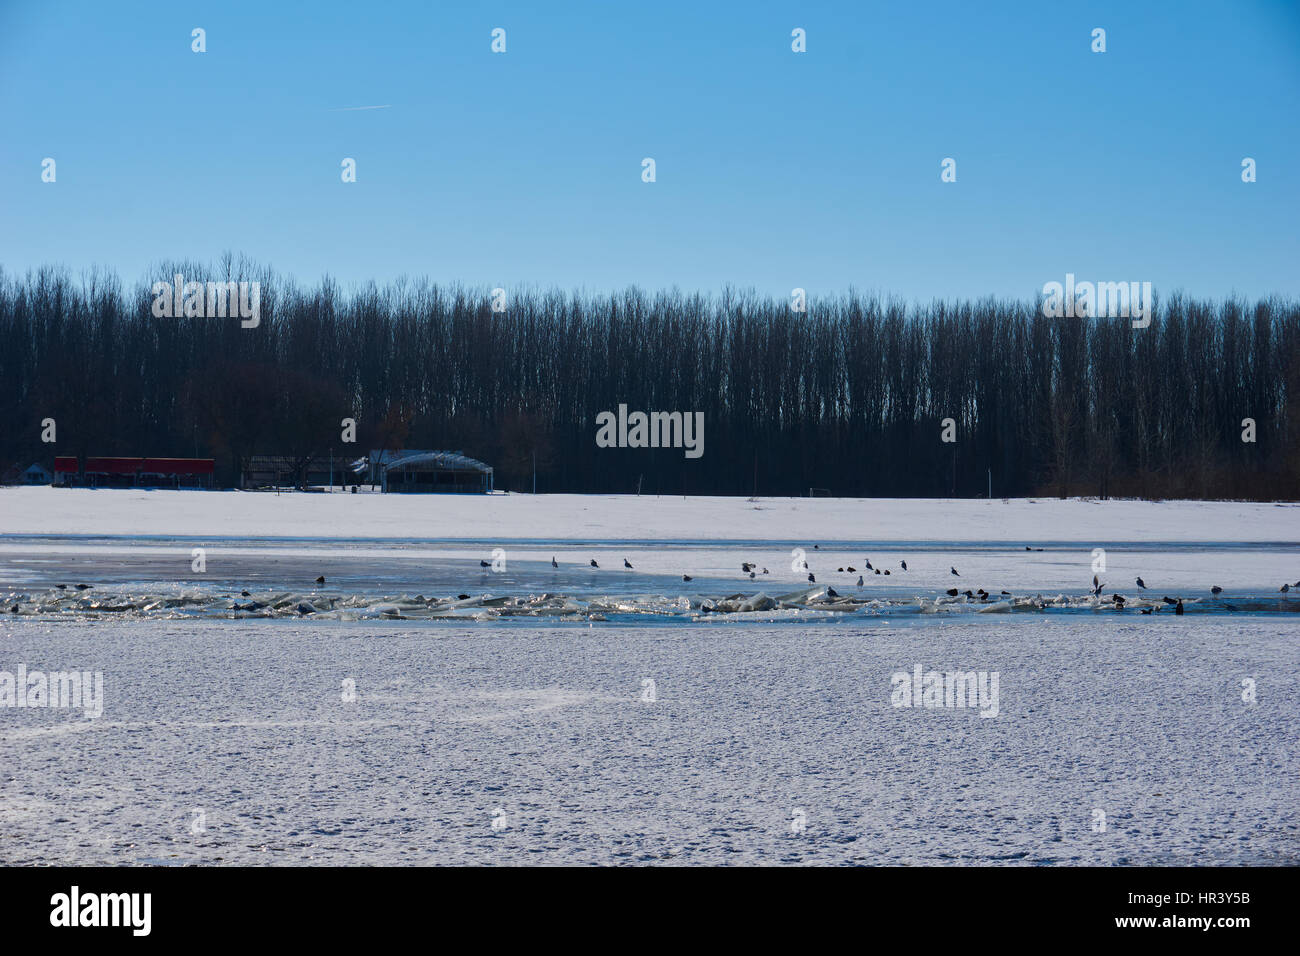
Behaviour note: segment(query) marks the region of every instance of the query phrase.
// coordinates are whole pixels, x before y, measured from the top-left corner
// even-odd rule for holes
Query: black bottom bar
[[[833,932],[866,941],[892,931],[919,942],[964,950],[979,940],[1062,942],[1099,938],[1186,941],[1193,936],[1229,945],[1285,931],[1293,916],[1284,913],[1296,871],[1280,868],[1027,869],[1023,868],[883,869],[643,869],[615,871],[587,869],[484,869],[445,871],[382,869],[49,868],[0,870],[0,906],[7,945],[31,938],[119,939],[123,941],[292,943],[367,944],[395,930],[442,927],[438,933],[489,933],[482,945],[499,946],[503,934],[559,931],[595,943],[615,943],[604,927],[682,944],[693,935],[692,925],[741,936],[783,925],[810,939]]]

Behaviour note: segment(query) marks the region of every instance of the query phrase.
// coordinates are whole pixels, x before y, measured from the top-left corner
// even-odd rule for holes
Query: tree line
[[[0,470],[64,455],[215,457],[219,484],[234,485],[250,455],[355,458],[376,447],[457,450],[495,466],[497,489],[550,492],[801,496],[818,487],[840,496],[979,496],[1068,495],[1295,499],[1300,488],[1300,303],[1281,299],[1201,301],[1177,295],[1158,301],[1149,328],[1134,329],[1129,319],[1043,318],[1039,302],[988,299],[920,305],[853,293],[808,299],[806,312],[793,312],[790,302],[735,289],[711,296],[672,291],[589,294],[508,289],[504,312],[494,312],[492,292],[409,279],[343,290],[330,278],[306,288],[263,267],[228,256],[215,265],[163,263],[149,281],[127,288],[114,273],[43,268],[20,277],[0,272]],[[622,404],[633,410],[704,413],[704,455],[688,459],[680,449],[598,448],[596,417]],[[155,318],[151,283],[178,274],[197,282],[260,282],[260,323],[246,329],[237,318]],[[41,421],[55,418],[57,443],[41,442]],[[356,443],[341,441],[344,418],[356,419]]]

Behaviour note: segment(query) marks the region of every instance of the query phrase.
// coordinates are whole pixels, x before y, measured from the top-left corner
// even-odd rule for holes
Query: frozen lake
[[[669,624],[724,613],[738,622],[997,613],[1169,613],[1176,599],[1193,615],[1290,615],[1300,612],[1300,545],[1279,542],[1115,541],[1092,551],[1063,541],[1012,546],[1002,541],[927,542],[831,541],[809,546],[776,541],[670,542],[648,540],[468,542],[311,540],[134,537],[10,536],[0,538],[0,609],[19,616],[89,620],[117,617],[219,617],[234,619],[311,614],[347,620],[542,616],[577,620],[649,617]],[[1283,594],[1274,582],[1285,569],[1295,572],[1297,587]],[[1103,591],[1091,594],[1094,574]]]
[[[1109,617],[1082,621],[1051,617],[946,620],[924,629],[863,622],[831,628],[453,625],[430,627],[299,621],[61,622],[5,619],[0,628],[4,664],[103,671],[106,703],[98,720],[55,709],[1,709],[0,863],[168,863],[1020,863],[1025,864],[1300,863],[1296,741],[1300,731],[1295,624],[1279,619]],[[998,672],[998,712],[894,707],[890,676],[915,667]],[[1255,681],[1255,702],[1242,701],[1244,679]]]
[[[563,496],[420,497],[0,490],[0,700],[7,671],[103,673],[102,715],[46,706],[0,706],[0,863],[145,864],[575,863],[1300,864],[1300,588],[1300,549],[1296,505],[1219,502],[693,500]]]

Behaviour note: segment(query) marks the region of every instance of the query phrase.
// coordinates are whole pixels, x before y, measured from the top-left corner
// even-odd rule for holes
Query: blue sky
[[[1300,295],[1300,5],[1292,2],[1026,3],[482,3],[135,3],[0,0],[0,266],[12,274],[46,263],[114,268],[132,283],[166,259],[211,260],[230,249],[311,283],[326,273],[346,284],[414,275],[478,285],[716,290],[728,284],[783,296],[798,285],[814,295],[854,288],[916,298],[1032,295],[1049,280],[1152,281],[1161,293]],[[1258,182],[1243,184],[1240,163],[1248,155],[1258,162]],[[492,28],[507,29],[507,53],[490,52]],[[340,182],[342,158],[357,159],[357,183]],[[957,183],[940,182],[942,158],[957,159]],[[191,53],[191,28],[207,30],[207,53]],[[790,51],[792,28],[807,30],[807,54]],[[1092,28],[1107,30],[1107,53],[1090,52]],[[57,160],[57,183],[41,183],[42,158]],[[656,159],[657,183],[641,182],[642,157]]]

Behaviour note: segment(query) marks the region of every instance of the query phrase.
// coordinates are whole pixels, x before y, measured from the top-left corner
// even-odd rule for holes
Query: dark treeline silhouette
[[[541,291],[511,292],[506,313],[492,313],[490,292],[406,281],[343,292],[329,279],[309,289],[229,256],[215,267],[165,263],[151,279],[261,282],[260,326],[242,329],[238,318],[155,318],[149,282],[128,289],[112,274],[44,269],[21,278],[0,275],[0,470],[62,455],[215,456],[220,484],[237,484],[240,464],[253,454],[354,458],[379,447],[459,449],[496,467],[496,487],[519,491],[538,491],[799,495],[816,486],[842,496],[984,496],[991,481],[994,498],[1033,494],[1294,499],[1300,486],[1300,309],[1294,301],[1161,301],[1149,328],[1133,329],[1128,319],[1045,319],[1034,302],[988,300],[916,306],[852,294],[809,301],[807,314],[794,313],[787,302],[736,291],[713,297],[631,290],[604,296]],[[704,412],[704,456],[688,460],[681,449],[607,449],[596,447],[596,415],[624,403],[630,410]],[[57,445],[41,443],[41,420],[56,419]],[[357,443],[340,442],[342,418],[357,422]],[[955,444],[940,441],[944,418],[955,419]],[[1256,443],[1241,440],[1246,417],[1256,421]]]

